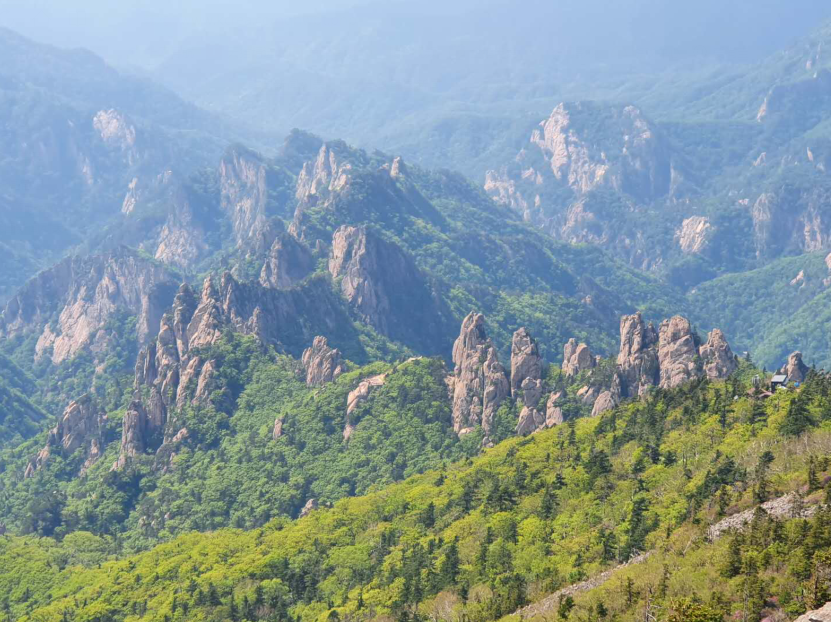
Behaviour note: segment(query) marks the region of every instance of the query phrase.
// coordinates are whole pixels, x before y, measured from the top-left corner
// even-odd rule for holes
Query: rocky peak
[[[537,342],[532,337],[526,328],[522,327],[515,332],[512,339],[511,358],[511,394],[516,399],[522,399],[526,405],[535,406],[539,400],[541,389],[542,367],[542,360]],[[527,385],[529,392],[526,396],[524,389]],[[535,390],[538,384],[540,391]],[[532,401],[536,395],[537,399]]]
[[[312,251],[304,244],[286,231],[275,238],[260,274],[260,282],[263,286],[278,289],[282,289],[294,286],[314,271],[316,263]]]
[[[803,357],[802,353],[797,351],[791,354],[786,365],[783,370],[783,372],[788,378],[789,382],[804,382],[810,369],[803,361]]]
[[[54,451],[58,451],[66,458],[82,447],[86,446],[86,461],[84,465],[84,470],[89,466],[99,457],[104,432],[103,428],[107,418],[89,394],[69,403],[55,427],[50,430],[45,447],[28,464],[24,476],[31,477],[37,470],[41,469]]]
[[[296,197],[298,201],[313,204],[330,193],[339,191],[345,188],[349,182],[352,172],[352,164],[340,155],[336,144],[325,143],[320,148],[316,160],[305,163],[298,178],[296,189]]]
[[[347,370],[339,350],[330,348],[325,337],[317,336],[314,340],[313,345],[305,350],[302,356],[302,363],[306,373],[306,384],[310,387],[319,387],[334,381],[339,376]]]
[[[657,384],[660,378],[660,371],[657,352],[654,346],[658,343],[658,335],[651,323],[647,325],[644,321],[640,313],[622,317],[620,325],[621,344],[617,362],[623,379],[623,397],[634,397],[643,394],[648,388]]]
[[[166,220],[159,234],[155,254],[155,258],[167,264],[173,265],[186,270],[193,268],[209,251],[206,229],[193,206],[191,198],[181,185],[177,184],[168,190],[168,203],[170,207]]]
[[[664,388],[673,388],[701,375],[696,338],[689,321],[685,318],[678,316],[674,317],[661,323],[659,330],[658,355],[660,370],[660,386]]]
[[[562,369],[566,376],[573,377],[586,370],[594,368],[596,364],[596,360],[589,347],[583,343],[579,343],[573,338],[568,341],[564,347],[563,364]]]
[[[693,216],[683,220],[681,227],[677,230],[675,238],[681,250],[685,254],[701,254],[707,246],[714,230],[714,228],[709,218],[702,216]]]
[[[484,325],[484,315],[471,313],[463,321],[460,334],[453,346],[453,360],[455,367],[453,382],[453,418],[454,430],[460,435],[467,434],[480,425],[487,435],[490,431],[494,415],[502,403],[510,395],[510,388],[505,370],[499,362],[494,346],[487,337]]]
[[[705,375],[711,379],[723,379],[728,377],[738,369],[738,362],[727,341],[723,333],[720,329],[714,329],[709,335],[708,340],[700,349],[700,355]]]
[[[38,335],[36,358],[50,357],[55,364],[68,360],[83,350],[103,351],[110,336],[104,328],[108,321],[119,313],[138,316],[136,341],[143,343],[158,330],[164,309],[168,307],[176,290],[176,282],[167,269],[129,249],[122,247],[106,254],[83,257],[71,257],[31,279],[7,304],[0,321],[0,336],[7,337],[33,332]]]

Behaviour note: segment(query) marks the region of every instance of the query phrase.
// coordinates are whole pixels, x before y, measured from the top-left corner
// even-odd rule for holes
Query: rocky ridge
[[[68,258],[30,280],[7,304],[0,319],[0,339],[33,333],[38,335],[35,351],[36,361],[46,357],[59,364],[88,349],[102,355],[112,337],[105,325],[120,314],[137,316],[135,340],[140,344],[156,334],[163,312],[170,304],[177,287],[175,278],[165,267],[123,246],[107,254]]]

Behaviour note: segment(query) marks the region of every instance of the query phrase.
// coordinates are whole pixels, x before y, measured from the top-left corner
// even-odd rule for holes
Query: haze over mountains
[[[532,619],[636,620],[660,610],[667,620],[790,620],[831,600],[828,436],[831,338],[831,7],[809,0],[676,6],[657,1],[595,2],[261,3],[11,3],[0,23],[0,620],[287,620],[298,622]],[[786,377],[782,390],[769,381],[773,369]]]

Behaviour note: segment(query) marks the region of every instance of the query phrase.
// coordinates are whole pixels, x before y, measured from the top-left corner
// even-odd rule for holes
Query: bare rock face
[[[288,288],[298,283],[315,270],[315,260],[310,249],[291,235],[287,233],[282,233],[276,237],[263,266],[260,276],[260,282],[263,286],[278,289]]]
[[[193,268],[209,251],[209,246],[206,240],[206,231],[191,203],[191,199],[182,187],[176,186],[167,191],[171,207],[166,220],[159,234],[155,254],[155,258],[167,264],[173,265],[186,270]]]
[[[676,233],[676,241],[684,254],[699,254],[703,252],[709,242],[714,229],[709,218],[701,216],[692,216],[684,220],[681,226]]]
[[[794,622],[831,622],[831,601],[819,609],[808,612],[797,618]]]
[[[348,440],[354,431],[355,425],[352,416],[354,412],[359,406],[367,401],[372,393],[386,383],[387,374],[381,374],[366,379],[360,382],[358,386],[348,394],[347,399],[346,424],[343,433],[344,440]]]
[[[536,407],[541,396],[542,386],[541,378],[542,374],[542,361],[537,344],[525,327],[517,330],[513,335],[511,353],[511,395],[516,399],[521,400],[527,406]]]
[[[617,401],[614,397],[612,391],[605,391],[600,394],[594,404],[591,416],[594,417],[614,408],[618,405]]]
[[[623,397],[635,397],[643,394],[650,387],[658,384],[660,377],[660,369],[656,345],[658,341],[658,335],[651,323],[647,326],[640,313],[622,317],[620,326],[621,344],[617,362],[623,382]]]
[[[785,375],[787,375],[789,381],[794,382],[804,382],[805,379],[810,370],[803,360],[801,352],[795,352],[790,355],[784,370]]]
[[[688,320],[679,316],[663,321],[659,329],[658,357],[660,369],[660,387],[665,388],[674,388],[688,381],[701,375],[700,362],[698,358],[698,350],[694,333]]]
[[[495,348],[487,337],[484,325],[484,316],[476,313],[470,313],[463,322],[460,334],[453,346],[453,361],[455,365],[453,389],[453,425],[457,434],[462,435],[470,432],[480,425],[488,435],[489,434],[494,416],[499,407],[510,394],[510,386],[503,366],[499,363]]]
[[[593,369],[596,365],[596,359],[587,345],[583,343],[578,344],[575,338],[571,338],[564,347],[564,353],[562,369],[566,376],[573,377],[586,370]]]
[[[729,346],[723,333],[720,329],[714,329],[709,335],[707,343],[700,347],[700,355],[705,375],[711,379],[725,379],[734,373],[738,367],[736,357]]]
[[[135,398],[125,414],[122,425],[122,434],[121,447],[118,459],[113,466],[113,469],[121,469],[127,465],[129,460],[144,453],[146,440],[148,433],[148,420],[146,411],[140,399]]]
[[[138,316],[136,339],[142,344],[157,331],[162,314],[172,301],[176,288],[174,277],[163,267],[129,249],[123,247],[103,255],[69,258],[31,279],[7,304],[0,321],[0,338],[35,333],[38,337],[35,352],[36,359],[48,357],[57,365],[88,349],[93,352],[104,351],[110,336],[104,329],[109,320],[121,312]]]
[[[546,414],[545,425],[549,428],[560,425],[564,422],[564,416],[562,407],[558,405],[563,396],[562,392],[551,393],[546,405]]]
[[[307,516],[312,512],[318,509],[319,505],[317,500],[311,497],[306,503],[302,509],[300,513],[299,518],[303,518]]]
[[[526,436],[535,432],[545,427],[546,421],[542,414],[534,408],[526,406],[521,410],[516,429],[517,436]]]
[[[89,395],[85,395],[67,406],[56,427],[50,430],[45,447],[28,464],[24,476],[31,477],[38,470],[42,468],[53,452],[58,451],[64,456],[69,456],[83,446],[87,446],[85,468],[94,462],[100,454],[100,445],[103,435],[103,428],[106,422],[106,416]]]
[[[220,189],[220,203],[222,211],[230,218],[238,246],[258,252],[264,252],[271,246],[275,233],[269,220],[269,192],[268,169],[264,161],[256,153],[240,148],[230,149],[219,165]]]
[[[282,419],[277,418],[275,421],[272,434],[272,437],[275,441],[282,437],[283,433],[283,423]]]
[[[302,364],[306,371],[306,384],[310,387],[319,387],[334,381],[339,376],[347,370],[339,350],[330,348],[325,337],[319,336],[314,339],[313,345],[304,351],[302,358]]]

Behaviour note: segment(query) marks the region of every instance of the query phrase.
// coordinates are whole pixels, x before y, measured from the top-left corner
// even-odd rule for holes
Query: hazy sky
[[[505,9],[528,28],[523,34],[527,39],[569,37],[563,26],[593,40],[589,43],[602,48],[610,34],[635,46],[648,43],[665,48],[684,48],[704,54],[714,45],[736,56],[771,52],[831,15],[831,3],[827,0],[698,0],[694,2],[659,0],[387,0],[375,4],[364,16],[387,12],[393,4],[410,12],[453,13],[456,8],[473,16],[479,28],[494,4],[501,16],[491,24],[495,38],[499,36],[500,20],[504,20]],[[370,4],[369,0],[0,0],[0,24],[37,40],[67,47],[88,47],[115,64],[137,64],[151,70],[174,52],[183,40],[192,40],[202,34],[207,38],[221,37],[223,33],[244,37],[246,32],[297,14],[318,13],[323,21],[337,10],[355,5]],[[453,27],[464,30],[466,21],[459,21]]]

